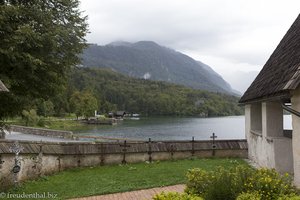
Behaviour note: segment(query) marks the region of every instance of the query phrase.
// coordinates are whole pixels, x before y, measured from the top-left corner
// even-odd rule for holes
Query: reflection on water
[[[245,139],[245,116],[230,116],[228,117],[204,118],[190,118],[168,117],[154,117],[142,118],[139,120],[125,120],[119,124],[114,126],[91,126],[91,129],[83,131],[74,132],[80,135],[105,136],[106,137],[123,138],[143,140],[148,140],[149,137],[153,140],[191,140],[194,135],[196,140],[202,140],[209,139],[213,132],[217,135],[218,139]],[[285,129],[291,128],[291,117],[289,115],[285,117],[284,123]]]
[[[142,118],[139,120],[125,120],[119,124],[114,126],[92,126],[90,130],[86,131],[81,131],[75,132],[81,135],[87,135],[111,137],[145,140],[149,138],[153,140],[190,140],[194,136],[198,140],[205,139],[209,139],[209,138],[213,132],[221,139],[233,139],[231,138],[241,139],[245,138],[244,133],[244,116],[234,116],[232,117],[204,118],[185,118],[163,117],[156,117]]]

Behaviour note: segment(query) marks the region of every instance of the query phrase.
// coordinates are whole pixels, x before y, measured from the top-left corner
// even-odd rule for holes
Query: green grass
[[[41,126],[37,125],[39,124],[33,125],[28,125],[31,126],[39,128],[46,128],[56,130],[74,131],[85,130],[89,130],[91,127],[91,125],[87,125],[79,122],[80,121],[73,120],[69,118],[58,118],[53,117],[49,118],[44,118],[43,121],[43,125]],[[16,118],[5,122],[8,124],[10,124],[17,125],[26,126],[25,122],[21,119],[20,118]]]
[[[240,159],[187,159],[185,160],[169,161],[149,163],[143,163],[124,165],[114,165],[98,167],[82,168],[77,168],[58,173],[52,176],[44,177],[34,181],[29,181],[23,184],[18,189],[11,189],[10,193],[40,193],[47,192],[56,193],[59,199],[64,199],[74,197],[78,197],[96,195],[128,191],[147,188],[185,183],[186,180],[185,175],[188,169],[195,168],[201,168],[207,170],[214,170],[217,166],[232,167],[239,165],[248,165],[244,160]]]
[[[45,126],[41,128],[47,128],[57,130],[73,131],[84,130],[90,129],[91,128],[87,125],[79,122],[80,121],[70,120],[62,120],[58,121],[45,121]]]
[[[39,116],[39,119],[34,123],[29,123],[27,126],[31,127],[44,128],[56,130],[73,131],[89,130],[96,126],[104,126],[102,125],[97,125],[81,123],[80,120],[76,120],[76,115],[74,114],[69,114],[62,117],[55,117],[53,116],[49,117],[45,117]],[[16,117],[8,119],[3,123],[14,125],[26,126],[26,124],[25,120],[20,117]],[[109,122],[112,120],[103,116],[99,119],[103,122]],[[105,126],[109,126],[111,125],[107,125]]]

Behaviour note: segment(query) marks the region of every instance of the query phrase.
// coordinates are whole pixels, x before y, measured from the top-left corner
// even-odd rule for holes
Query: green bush
[[[28,111],[27,110],[23,110],[22,113],[23,120],[25,121],[26,126],[33,126],[37,125],[37,124],[39,120],[39,116],[37,114],[35,109],[32,109]]]
[[[153,197],[153,200],[204,200],[200,197],[194,196],[184,193],[181,194],[177,192],[169,192],[167,193],[163,192],[159,194],[158,194]]]
[[[235,200],[238,195],[243,191],[245,185],[248,178],[252,174],[254,170],[248,167],[238,166],[240,167],[233,168],[229,170],[225,170],[224,168],[220,167],[214,172],[209,172],[199,169],[193,169],[188,171],[187,176],[188,179],[186,191],[188,194],[192,194],[200,196],[207,200],[219,200],[217,199]]]
[[[212,177],[212,184],[210,184],[204,196],[206,200],[224,200],[222,199],[230,200],[234,200],[236,199],[235,192],[236,194],[235,189],[233,186],[234,178],[234,174],[229,172],[230,171],[223,169],[225,168],[218,168]],[[229,187],[224,187],[224,185],[229,185]]]
[[[287,195],[295,194],[296,191],[292,184],[292,178],[287,174],[281,175],[274,170],[266,169],[253,170],[252,168],[238,166],[240,167],[233,168],[229,170],[225,170],[224,168],[219,168],[213,172],[209,172],[199,169],[193,169],[188,171],[187,176],[188,180],[187,183],[187,187],[185,191],[189,194],[203,197],[206,200],[217,200],[219,199],[234,200],[238,197],[244,199],[248,199],[244,196],[248,196],[255,199],[255,195],[259,195],[260,199],[269,200],[277,199],[282,196]],[[244,194],[241,196],[242,192]]]
[[[37,126],[41,127],[45,127],[45,121],[44,117],[41,117],[38,119]]]
[[[187,186],[185,190],[188,194],[192,194],[202,196],[204,195],[208,188],[212,183],[212,173],[209,172],[199,168],[195,168],[195,169],[188,170],[187,174],[187,178],[188,180],[186,186],[187,184]]]
[[[294,194],[290,195],[284,195],[278,198],[278,200],[300,200],[300,196],[295,195],[297,194]]]
[[[261,168],[263,169],[256,170],[253,176],[249,177],[247,182],[245,185],[245,190],[250,192],[255,191],[256,191],[263,197],[261,198],[265,200],[272,199],[278,199],[280,196],[285,195],[294,194],[296,191],[293,185],[292,184],[292,179],[287,173],[283,175],[282,175],[275,171],[275,169],[269,169]]]
[[[238,196],[236,200],[262,200],[261,196],[258,192],[254,192],[252,193],[242,193]]]

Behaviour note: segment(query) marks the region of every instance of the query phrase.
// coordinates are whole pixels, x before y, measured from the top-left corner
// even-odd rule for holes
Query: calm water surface
[[[163,117],[154,117],[140,118],[140,120],[135,120],[125,119],[117,125],[111,126],[91,126],[91,130],[79,131],[75,132],[80,135],[87,135],[134,139],[143,140],[150,138],[153,140],[190,140],[194,136],[196,140],[208,139],[214,133],[221,139],[244,139],[244,129],[245,125],[244,120],[244,116],[232,116],[228,117],[208,118],[185,118]]]
[[[77,131],[76,134],[80,135],[101,136],[117,138],[122,138],[144,140],[148,140],[149,137],[153,140],[190,140],[194,136],[196,140],[202,140],[209,139],[213,132],[215,133],[219,139],[245,139],[245,116],[230,116],[228,117],[204,118],[185,118],[163,117],[156,117],[140,118],[140,120],[135,120],[125,119],[117,125],[111,126],[105,126],[101,125],[97,126],[91,126],[91,129],[83,131]],[[284,117],[285,128],[291,128],[290,115]]]

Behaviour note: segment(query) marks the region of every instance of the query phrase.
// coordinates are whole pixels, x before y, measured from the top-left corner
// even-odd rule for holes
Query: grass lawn
[[[78,121],[66,118],[62,119],[53,117],[49,118],[45,118],[43,121],[42,125],[39,126],[38,124],[34,125],[28,125],[31,126],[39,128],[45,128],[57,130],[75,131],[80,130],[86,130],[91,128],[91,125],[88,125],[81,123]],[[11,124],[17,125],[26,126],[25,122],[22,120],[18,118],[5,122]]]
[[[143,163],[123,165],[115,165],[84,168],[77,168],[64,171],[51,176],[44,177],[34,181],[29,181],[25,183],[20,187],[16,189],[12,189],[8,192],[15,193],[24,193],[28,194],[33,193],[41,193],[46,192],[56,193],[59,199],[64,199],[74,197],[78,197],[96,195],[128,191],[147,188],[185,183],[185,175],[188,169],[195,168],[201,168],[207,170],[214,170],[217,166],[232,167],[239,165],[248,165],[243,159],[216,159],[189,159],[183,160],[148,163]]]
[[[79,122],[80,121],[70,120],[59,120],[57,121],[45,121],[45,125],[41,128],[45,128],[57,130],[75,131],[81,130],[85,130],[91,128],[87,125]]]

